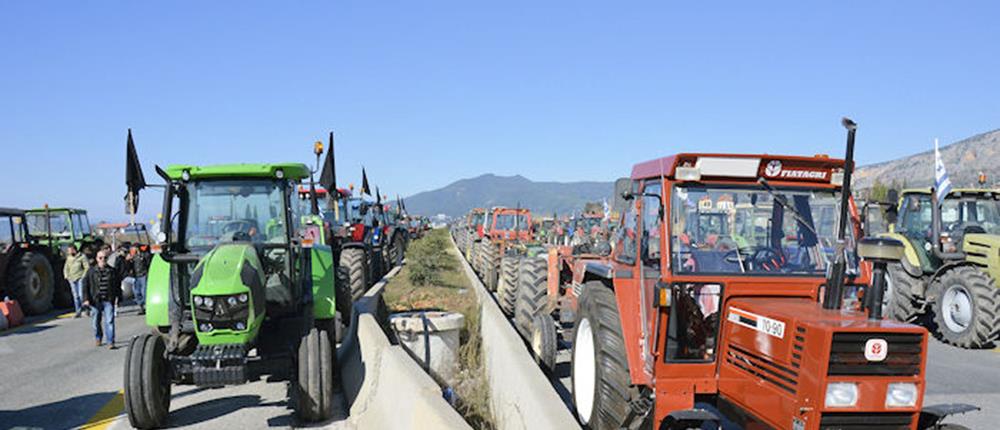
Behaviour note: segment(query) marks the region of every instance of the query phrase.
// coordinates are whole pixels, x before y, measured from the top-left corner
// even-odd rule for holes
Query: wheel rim
[[[572,362],[573,370],[572,377],[574,402],[579,418],[584,425],[589,423],[593,410],[596,387],[596,360],[592,329],[588,319],[582,317],[576,331],[574,354]]]
[[[947,328],[953,332],[961,333],[967,330],[972,319],[972,302],[966,290],[960,286],[952,285],[945,293],[942,298],[943,319]]]
[[[41,295],[42,285],[42,280],[41,276],[38,272],[38,269],[36,268],[29,273],[28,284],[28,292],[32,298],[36,298]]]

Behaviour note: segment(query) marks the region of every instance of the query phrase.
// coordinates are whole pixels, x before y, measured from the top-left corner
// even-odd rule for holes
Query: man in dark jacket
[[[140,252],[139,247],[133,244],[130,248],[129,252],[126,256],[126,260],[129,264],[129,273],[126,275],[132,278],[133,297],[140,308],[138,314],[142,316],[145,312],[145,297],[149,260],[144,253]]]
[[[115,306],[121,298],[121,285],[122,277],[121,272],[107,264],[108,252],[102,249],[96,256],[96,266],[91,266],[86,276],[86,300],[85,304],[90,306],[93,310],[93,324],[96,340],[96,346],[101,346],[103,337],[110,349],[115,349]]]

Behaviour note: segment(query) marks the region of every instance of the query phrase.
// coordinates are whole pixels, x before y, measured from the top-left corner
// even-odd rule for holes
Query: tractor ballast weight
[[[890,223],[889,232],[879,236],[892,238],[904,243],[904,259],[889,267],[889,287],[886,299],[887,315],[897,320],[910,322],[927,321],[935,336],[947,343],[964,348],[988,348],[994,346],[1000,336],[1000,289],[996,286],[1000,275],[1000,227],[1000,190],[966,188],[954,189],[941,202],[932,188],[903,190],[888,209]],[[930,223],[921,215],[930,212]]]
[[[592,272],[601,276],[582,285],[572,339],[571,372],[573,402],[582,424],[596,430],[648,425],[652,428],[701,428],[701,424],[718,425],[719,413],[744,428],[808,429],[863,428],[880,425],[911,429],[920,428],[928,335],[922,327],[874,318],[874,312],[841,308],[838,278],[844,285],[864,287],[871,278],[871,264],[860,262],[854,251],[860,223],[849,194],[851,162],[823,156],[808,157],[722,154],[679,154],[634,165],[631,177],[633,184],[608,266]],[[740,205],[749,205],[768,215],[749,238],[719,237],[707,242],[692,241],[686,218],[691,207],[728,211],[734,218]],[[864,247],[869,258],[885,257],[891,244]],[[838,223],[842,229],[836,233],[823,227]],[[853,123],[845,121],[853,141]],[[727,236],[741,234],[734,228]]]
[[[175,165],[155,170],[165,183],[162,229],[148,275],[146,322],[153,332],[132,338],[127,353],[124,385],[125,409],[133,428],[155,428],[166,424],[172,385],[221,386],[246,383],[264,377],[291,382],[289,404],[301,421],[320,421],[331,416],[336,365],[335,336],[337,329],[337,276],[331,247],[314,242],[298,201],[296,187],[311,174],[307,166],[295,163],[206,166]],[[129,172],[138,171],[137,161],[130,160]]]

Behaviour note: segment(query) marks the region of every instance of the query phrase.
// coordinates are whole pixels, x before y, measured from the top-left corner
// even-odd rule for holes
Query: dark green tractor
[[[336,366],[335,352],[337,271],[331,247],[317,242],[296,195],[298,186],[311,175],[304,164],[286,163],[282,164],[242,164],[201,167],[182,165],[155,169],[166,183],[163,210],[164,220],[148,275],[146,322],[152,332],[133,338],[128,349],[124,378],[125,409],[134,428],[155,428],[167,424],[172,384],[214,387],[241,384],[268,376],[268,380],[289,382],[289,404],[302,422],[325,421],[332,415]],[[130,165],[129,171],[141,171]]]
[[[939,203],[932,189],[905,189],[897,200],[894,192],[890,192],[891,203],[885,212],[890,223],[889,232],[882,235],[904,242],[905,256],[900,263],[890,265],[888,273],[889,280],[885,306],[890,317],[907,322],[924,321],[941,341],[963,348],[984,348],[994,346],[1000,333],[1000,290],[996,287],[1000,275],[1000,191],[984,189],[954,189]],[[870,222],[866,234],[878,234],[877,222]]]
[[[39,244],[28,232],[25,221],[25,212],[18,209],[0,208],[0,300],[6,295],[18,301],[23,311],[30,316],[45,313],[52,308],[54,289],[57,277],[50,262],[52,258],[50,249]]]

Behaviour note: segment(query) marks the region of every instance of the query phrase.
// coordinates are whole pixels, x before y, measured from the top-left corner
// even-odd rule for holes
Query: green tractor
[[[891,237],[905,243],[905,257],[901,262],[890,266],[888,273],[887,315],[903,322],[924,321],[938,338],[947,343],[964,348],[992,348],[1000,334],[1000,290],[996,287],[1000,275],[1000,190],[978,189],[956,189],[951,191],[940,205],[932,188],[904,190],[898,200],[896,191],[890,191],[886,219],[889,223],[889,231],[880,235]],[[878,235],[877,223],[871,223],[866,235]]]
[[[61,253],[71,244],[75,246],[92,260],[99,249],[104,243],[103,239],[96,235],[90,224],[87,211],[83,209],[73,208],[49,208],[47,204],[45,207],[26,211],[27,222],[29,233],[41,243],[51,246],[54,252]]]
[[[156,428],[167,424],[172,384],[216,387],[241,384],[267,376],[269,381],[289,382],[289,404],[301,422],[328,420],[332,413],[336,374],[337,288],[339,284],[332,249],[310,237],[309,217],[296,197],[298,185],[309,178],[310,170],[304,164],[284,163],[280,164],[237,164],[200,167],[178,164],[155,170],[166,183],[162,213],[164,217],[148,276],[146,322],[153,330],[130,340],[124,371],[125,409],[133,428]],[[137,200],[138,190],[146,186],[131,146],[128,172],[129,196]]]

